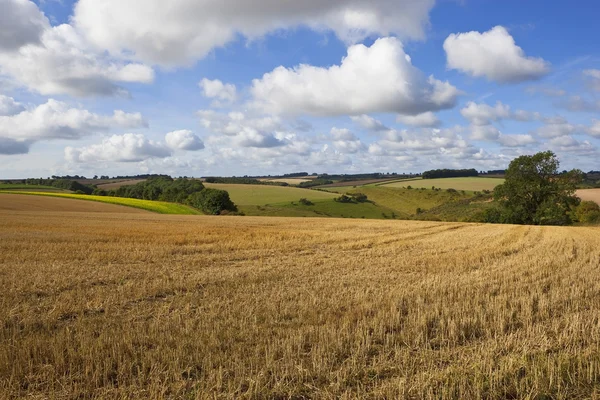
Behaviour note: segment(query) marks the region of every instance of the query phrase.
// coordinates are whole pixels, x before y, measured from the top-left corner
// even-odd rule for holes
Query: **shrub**
[[[600,222],[600,206],[596,203],[592,201],[582,201],[575,209],[574,215],[576,220],[583,223],[595,223]]]
[[[353,201],[354,200],[350,197],[346,195],[341,195],[340,197],[334,198],[334,201],[342,203],[352,203]]]
[[[366,195],[362,193],[352,193],[354,194],[348,194],[357,202],[361,202],[359,203],[367,202],[368,199]]]
[[[309,200],[305,198],[301,198],[299,201],[300,205],[311,206],[315,204]]]

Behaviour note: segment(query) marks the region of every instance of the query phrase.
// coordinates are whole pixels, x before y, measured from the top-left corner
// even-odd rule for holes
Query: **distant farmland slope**
[[[576,195],[583,200],[592,201],[596,202],[596,203],[600,204],[600,189],[583,189],[578,191],[577,190]]]
[[[332,199],[337,196],[331,193],[283,186],[254,185],[236,184],[218,184],[204,183],[205,187],[226,190],[229,194],[231,199],[237,205],[261,205],[297,201],[301,198],[306,198],[313,201]]]
[[[113,399],[182,398],[261,398],[516,399],[570,399],[597,398],[600,381],[600,284],[600,237],[598,228],[565,228],[451,223],[317,219],[187,217],[150,214],[128,215],[90,214],[73,222],[68,213],[14,213],[0,211],[0,274],[3,286],[0,295],[0,398],[109,398]]]
[[[17,195],[24,195],[39,196],[49,198],[56,198],[96,202],[124,206],[141,209],[157,213],[164,214],[195,215],[203,214],[201,212],[185,205],[166,202],[114,197],[71,194],[44,192],[36,192],[14,191],[6,194],[10,196]]]
[[[99,212],[112,213],[147,213],[147,211],[141,209],[97,202],[86,201],[55,197],[12,194],[3,194],[0,191],[0,211],[47,211],[86,212],[95,213]]]
[[[409,185],[414,188],[427,188],[431,189],[432,186],[443,189],[451,189],[470,191],[475,191],[492,190],[497,186],[503,183],[505,179],[481,177],[465,177],[461,178],[450,178],[428,179],[422,179],[397,182],[381,185],[385,187],[406,187]]]

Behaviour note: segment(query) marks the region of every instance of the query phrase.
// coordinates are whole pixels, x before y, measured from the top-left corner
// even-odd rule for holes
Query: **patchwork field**
[[[407,180],[381,185],[385,187],[406,187],[409,185],[414,188],[424,188],[431,189],[432,186],[443,189],[451,189],[470,191],[475,191],[492,190],[497,186],[503,183],[505,179],[481,177],[465,177],[463,178],[450,178],[428,179]]]
[[[123,206],[140,209],[162,214],[195,215],[199,215],[203,213],[193,208],[180,204],[159,201],[155,201],[127,198],[105,196],[83,195],[67,193],[41,192],[17,191],[3,193],[7,196],[27,195],[29,196],[50,199],[72,200],[92,202]],[[5,201],[11,201],[8,197]]]
[[[86,212],[97,213],[101,212],[106,213],[147,213],[147,211],[140,209],[118,205],[56,197],[26,195],[14,194],[2,194],[0,191],[0,211],[43,211]]]
[[[403,398],[414,399],[599,398],[600,386],[600,278],[600,228],[567,228],[427,222],[185,216],[146,214],[91,214],[75,221],[68,214],[0,211],[0,278],[0,398],[100,398],[104,399],[193,398]]]
[[[593,201],[599,204],[600,204],[600,189],[582,189],[584,190],[579,190],[575,193],[580,199],[588,201]]]

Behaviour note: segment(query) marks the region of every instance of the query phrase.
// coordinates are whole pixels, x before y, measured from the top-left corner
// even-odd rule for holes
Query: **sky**
[[[516,157],[545,150],[555,151],[563,169],[600,170],[600,50],[598,45],[600,4],[595,0],[398,0],[169,0],[0,0],[0,178],[46,177],[53,175],[128,175],[158,173],[179,176],[210,176],[277,175],[302,171],[310,173],[417,172],[438,168],[504,169]]]

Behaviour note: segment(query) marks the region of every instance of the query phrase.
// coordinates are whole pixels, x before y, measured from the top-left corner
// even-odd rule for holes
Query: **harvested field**
[[[40,211],[49,212],[53,211],[72,212],[109,213],[147,213],[147,211],[139,209],[117,205],[64,198],[14,194],[6,194],[0,193],[0,211]]]
[[[537,227],[428,222],[188,216],[91,214],[74,222],[67,213],[17,213],[0,210],[0,280],[0,398],[202,399],[207,398],[345,398],[469,399],[550,398],[558,399],[599,398],[600,384],[600,228]]]
[[[593,201],[599,204],[600,204],[600,189],[584,189],[576,191],[576,194],[580,199],[588,201]]]

